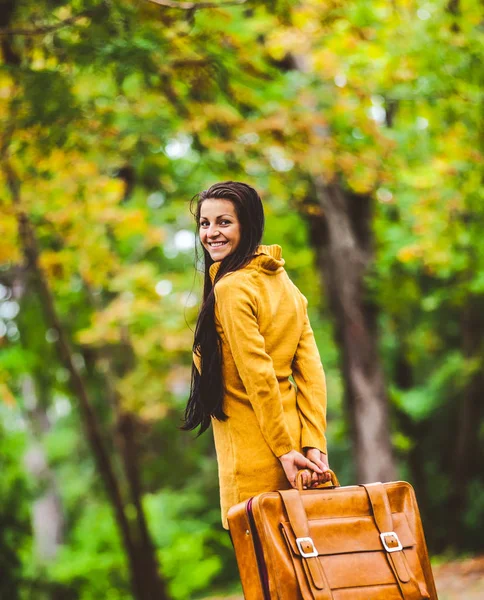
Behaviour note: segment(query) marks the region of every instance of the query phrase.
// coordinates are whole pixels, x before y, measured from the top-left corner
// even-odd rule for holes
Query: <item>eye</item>
[[[200,221],[200,227],[205,227],[209,226],[209,222],[207,221]]]
[[[228,225],[232,222],[231,221],[226,219],[222,219],[220,222],[220,224],[224,225]]]

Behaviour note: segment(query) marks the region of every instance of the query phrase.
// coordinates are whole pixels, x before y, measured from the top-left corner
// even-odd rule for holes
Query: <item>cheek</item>
[[[241,237],[240,227],[237,231],[236,236],[235,235],[237,246],[240,241]]]

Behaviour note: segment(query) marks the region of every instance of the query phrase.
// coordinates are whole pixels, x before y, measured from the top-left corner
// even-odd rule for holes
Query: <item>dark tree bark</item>
[[[484,372],[481,368],[472,374],[459,400],[455,440],[455,449],[453,469],[453,484],[449,505],[449,523],[452,542],[458,547],[465,543],[465,530],[461,521],[461,516],[464,512],[468,499],[466,491],[471,480],[476,477],[482,478],[482,474],[484,467],[484,454],[479,439],[480,430],[484,416],[483,392],[484,388]],[[462,314],[462,350],[465,357],[469,360],[481,361],[484,351],[484,298],[471,296],[468,300]]]
[[[426,438],[426,432],[429,426],[428,420],[417,421],[413,419],[403,411],[397,409],[395,414],[398,430],[402,431],[404,435],[411,439],[413,443],[408,451],[407,460],[411,473],[411,481],[418,499],[421,513],[424,513],[429,505],[429,498],[425,465],[421,458],[424,451],[426,450],[422,449],[422,443]],[[414,387],[414,376],[412,367],[407,358],[405,345],[403,341],[405,338],[405,333],[402,329],[396,335],[402,340],[398,348],[397,356],[395,361],[394,382],[400,390],[409,390]]]
[[[484,373],[480,368],[471,377],[465,390],[459,406],[459,414],[457,428],[454,476],[462,483],[466,482],[472,474],[476,473],[479,460],[479,431],[484,412],[482,399],[484,387]],[[468,301],[467,305],[463,312],[462,321],[462,345],[464,356],[470,360],[474,359],[481,360],[484,352],[484,302],[482,298],[471,297]]]
[[[150,535],[142,503],[142,487],[138,456],[138,449],[136,440],[137,424],[133,415],[123,410],[116,389],[115,382],[117,374],[110,354],[102,351],[96,360],[104,375],[105,385],[105,395],[112,408],[115,420],[115,436],[116,446],[120,454],[128,489],[129,500],[136,511],[136,519],[132,524],[133,542],[137,549],[138,570],[143,574],[143,580],[150,583],[155,590],[162,585],[159,574],[155,548]],[[121,368],[129,370],[131,364],[134,360],[134,352],[129,342],[127,334],[122,336],[125,341],[127,361]],[[94,305],[98,304],[96,298],[85,285]]]
[[[342,372],[344,377],[346,405],[353,435],[353,445],[357,468],[357,477],[360,482],[387,481],[395,478],[395,465],[391,446],[388,401],[382,367],[379,357],[375,307],[369,301],[365,279],[373,260],[372,213],[372,202],[369,197],[356,195],[346,190],[337,182],[327,183],[320,179],[314,179],[314,193],[320,211],[309,211],[311,239],[335,324],[335,334],[341,353]]]
[[[461,484],[466,482],[472,474],[476,473],[479,460],[479,430],[482,420],[483,412],[482,392],[484,388],[484,372],[480,369],[472,375],[463,395],[460,407],[457,428],[454,477],[459,478]],[[484,304],[482,298],[470,298],[466,307],[463,312],[462,323],[462,345],[464,356],[470,360],[475,359],[480,360],[484,351],[484,320],[483,316]]]

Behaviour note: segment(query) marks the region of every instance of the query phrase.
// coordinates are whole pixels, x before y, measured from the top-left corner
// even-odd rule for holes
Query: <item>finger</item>
[[[314,461],[320,468],[323,473],[327,472],[329,468],[329,465],[324,462],[324,461],[319,459]]]
[[[331,480],[331,476],[330,472],[326,469],[325,470],[324,468],[323,473],[319,474],[315,473],[312,475],[315,475],[317,479],[317,483],[319,484],[323,484]],[[314,477],[313,480],[314,482]]]
[[[311,476],[310,472],[306,470],[302,471],[301,472],[301,476],[300,474],[301,482],[301,483],[304,489],[306,489],[309,483]]]
[[[311,469],[316,472],[318,473],[322,473],[323,471],[318,465],[308,459],[306,459],[307,463],[304,466]]]
[[[302,485],[305,487],[310,486],[312,481],[312,472],[308,471],[305,471],[301,478]]]
[[[320,466],[321,471],[323,472],[327,470],[327,467],[324,462],[319,459],[313,461],[319,468]]]
[[[297,488],[296,477],[296,473],[294,473],[293,476],[287,476],[288,480],[293,488]]]

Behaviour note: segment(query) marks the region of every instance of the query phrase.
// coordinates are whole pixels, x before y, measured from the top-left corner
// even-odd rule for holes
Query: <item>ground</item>
[[[484,600],[484,555],[478,557],[470,558],[463,560],[449,562],[433,567],[434,576],[436,581],[439,596],[439,600]]]
[[[439,600],[484,600],[484,555],[466,559],[444,562],[433,567],[439,598]],[[226,597],[221,596],[209,598],[205,600],[238,600],[243,600],[243,595],[237,595]]]

